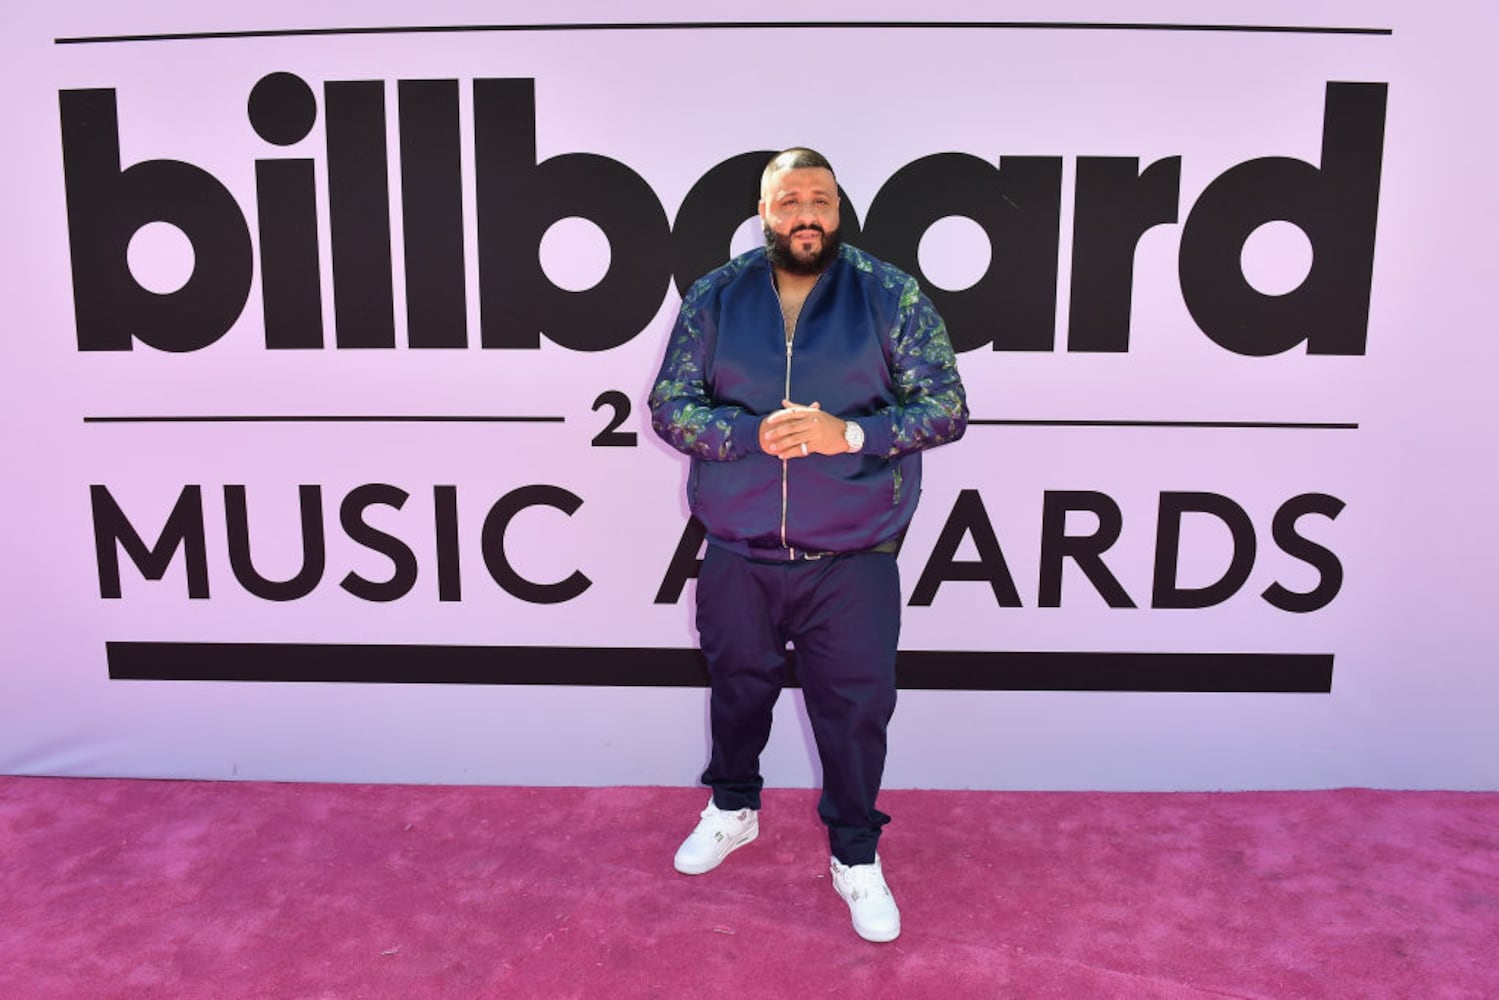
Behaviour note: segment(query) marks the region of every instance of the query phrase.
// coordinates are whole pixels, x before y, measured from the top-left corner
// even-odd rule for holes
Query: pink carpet
[[[767,791],[760,838],[705,877],[676,875],[669,859],[707,797],[695,788],[556,789],[224,783],[0,777],[0,998],[794,997],[1251,998],[1499,998],[1499,794],[1349,790],[1301,793],[1121,794],[886,791],[880,805],[895,816],[881,850],[903,914],[904,935],[888,946],[858,940],[826,875],[826,846],[809,790]]]

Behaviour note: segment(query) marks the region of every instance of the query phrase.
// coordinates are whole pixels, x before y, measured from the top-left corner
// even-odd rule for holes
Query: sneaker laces
[[[723,810],[710,803],[700,814],[700,821],[695,832],[714,834],[715,835],[727,832],[728,826],[737,820],[739,811],[731,811]]]
[[[872,863],[867,865],[845,866],[850,887],[848,896],[852,900],[858,900],[870,897],[882,889],[887,895],[889,891],[878,866]]]

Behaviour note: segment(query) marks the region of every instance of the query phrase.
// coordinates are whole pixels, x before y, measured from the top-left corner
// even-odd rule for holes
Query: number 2
[[[595,447],[633,447],[637,445],[637,436],[635,432],[616,430],[629,418],[631,411],[631,400],[626,394],[618,390],[606,390],[596,397],[591,409],[596,412],[603,406],[609,406],[614,413],[608,425],[592,439],[591,444]]]

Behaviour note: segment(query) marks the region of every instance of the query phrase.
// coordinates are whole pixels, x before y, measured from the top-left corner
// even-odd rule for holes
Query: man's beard
[[[840,229],[825,231],[821,225],[815,224],[801,227],[784,237],[768,226],[764,226],[767,255],[770,261],[775,267],[797,275],[819,275],[838,254],[840,243]],[[792,242],[798,232],[811,229],[822,234],[822,248],[811,257],[800,257],[793,252]]]

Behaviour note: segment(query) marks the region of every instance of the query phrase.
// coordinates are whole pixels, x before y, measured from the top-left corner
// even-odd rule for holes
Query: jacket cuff
[[[858,454],[863,455],[871,455],[884,458],[888,456],[894,443],[894,434],[891,420],[874,417],[855,418],[850,421],[859,425],[864,430],[864,443]]]
[[[759,429],[762,417],[753,414],[741,412],[733,419],[733,436],[739,440],[743,454],[750,454],[763,453],[759,439]]]

